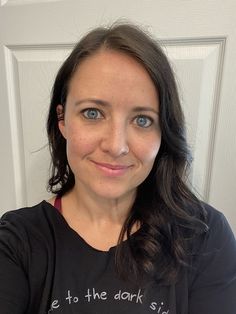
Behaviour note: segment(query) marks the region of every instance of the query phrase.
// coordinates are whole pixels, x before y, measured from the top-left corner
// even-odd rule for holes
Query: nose
[[[116,158],[120,156],[125,155],[129,153],[128,136],[126,127],[121,125],[119,123],[111,125],[110,125],[103,136],[103,138],[101,142],[101,149],[105,152],[109,154],[114,158]]]

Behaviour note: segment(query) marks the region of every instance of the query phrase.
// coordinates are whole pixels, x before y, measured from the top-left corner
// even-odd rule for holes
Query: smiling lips
[[[98,169],[102,171],[105,175],[112,176],[120,176],[126,173],[128,169],[129,169],[133,166],[129,165],[130,166],[124,165],[116,165],[105,163],[100,163],[93,161],[92,161]]]

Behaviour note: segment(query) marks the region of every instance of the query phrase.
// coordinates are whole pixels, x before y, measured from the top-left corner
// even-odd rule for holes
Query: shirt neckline
[[[84,247],[88,248],[90,250],[103,254],[107,254],[113,252],[117,249],[118,244],[109,248],[108,250],[101,250],[91,245],[76,231],[70,226],[62,214],[60,210],[50,203],[48,201],[44,200],[43,201],[42,203],[46,205],[48,207],[53,210],[53,211],[61,221],[61,222],[66,229],[66,232],[69,232],[76,240],[80,240],[80,242],[82,242]],[[126,244],[128,241],[129,240],[124,240],[122,243],[126,245]],[[131,237],[139,231],[140,229],[139,230],[132,234]]]

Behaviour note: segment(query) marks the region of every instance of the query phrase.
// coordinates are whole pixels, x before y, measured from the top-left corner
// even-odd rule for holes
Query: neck
[[[62,197],[62,213],[69,226],[79,234],[88,244],[97,249],[106,251],[117,244],[122,228],[131,208],[135,198],[136,192],[133,193],[118,199],[106,199],[89,194],[88,191],[83,191],[83,188],[77,189],[76,185],[72,190]],[[138,230],[140,226],[137,222],[132,229],[132,233]],[[127,239],[125,233],[123,240]]]
[[[81,217],[91,223],[98,224],[106,222],[109,223],[117,224],[122,226],[124,222],[127,217],[132,206],[136,195],[136,192],[128,194],[120,198],[114,199],[109,199],[89,194],[81,188],[75,187],[63,197],[63,202],[67,208],[69,208],[73,211],[76,216]]]

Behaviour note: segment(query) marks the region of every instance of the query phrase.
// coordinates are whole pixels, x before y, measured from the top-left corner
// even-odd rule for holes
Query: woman
[[[46,313],[106,313],[211,314],[233,314],[236,307],[236,243],[230,227],[222,214],[197,199],[186,184],[186,171],[190,160],[185,137],[184,120],[180,105],[175,81],[168,61],[156,42],[139,29],[131,25],[117,25],[110,28],[99,28],[92,31],[81,40],[59,70],[54,85],[48,118],[47,129],[52,158],[52,171],[48,189],[56,194],[55,198],[32,207],[6,213],[1,219],[0,238],[0,302],[1,314]]]

